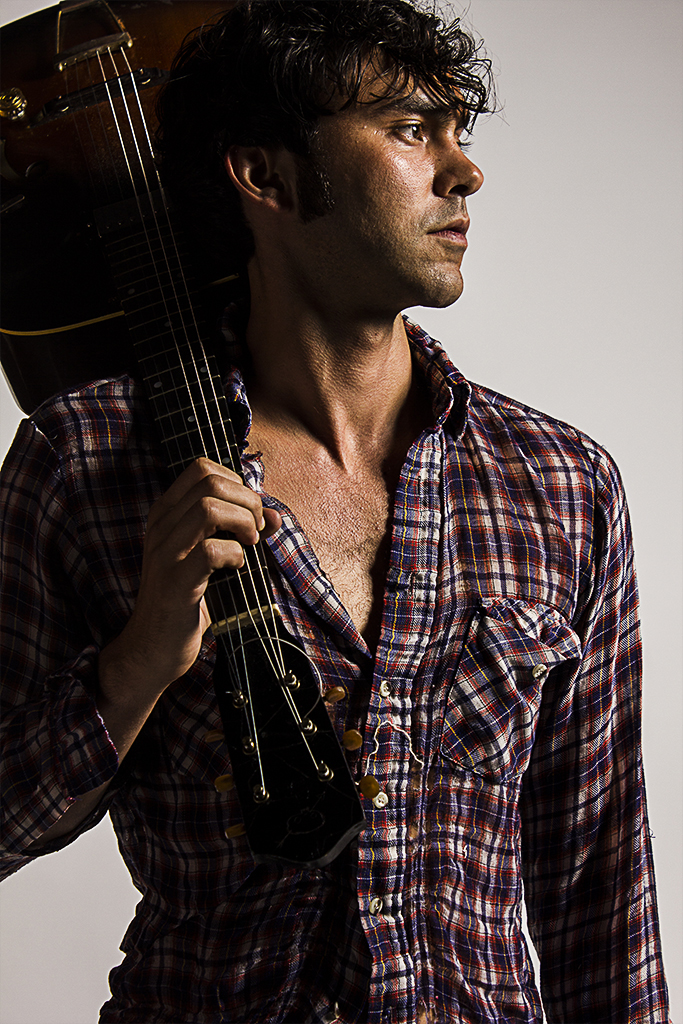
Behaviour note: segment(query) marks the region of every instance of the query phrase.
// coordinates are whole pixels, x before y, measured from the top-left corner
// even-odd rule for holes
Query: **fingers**
[[[168,528],[172,528],[193,506],[203,501],[208,516],[222,515],[225,511],[212,502],[226,502],[242,510],[244,514],[238,512],[234,515],[236,528],[246,527],[247,532],[258,532],[264,525],[262,505],[259,496],[244,484],[238,474],[203,457],[190,464],[152,508],[148,521],[148,529],[166,518]],[[216,529],[229,527],[223,527],[216,524]]]
[[[204,576],[217,568],[242,566],[244,560],[242,545],[255,545],[261,533],[269,537],[281,526],[281,518],[277,512],[263,508],[260,497],[243,483],[236,473],[207,459],[200,459],[190,465],[155,504],[149,515],[145,546],[151,553],[165,548],[166,557],[172,561],[187,560],[187,569]]]

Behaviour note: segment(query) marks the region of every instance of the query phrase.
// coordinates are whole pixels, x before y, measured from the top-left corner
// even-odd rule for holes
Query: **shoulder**
[[[130,377],[125,375],[114,379],[104,379],[88,382],[53,396],[36,409],[29,418],[29,422],[43,435],[55,450],[63,455],[87,455],[106,450],[111,451],[127,447],[132,443],[148,443],[149,423],[142,387]]]
[[[473,382],[469,413],[469,424],[475,435],[483,434],[504,453],[514,449],[540,471],[548,473],[561,473],[593,479],[598,492],[606,485],[619,489],[621,484],[618,468],[609,452],[598,442],[574,425],[512,398]]]
[[[61,499],[74,509],[113,503],[123,507],[131,497],[140,493],[150,501],[157,496],[163,472],[159,449],[142,387],[128,375],[112,379],[95,380],[53,396],[35,410],[21,425],[5,462],[3,475],[10,488],[63,495]]]

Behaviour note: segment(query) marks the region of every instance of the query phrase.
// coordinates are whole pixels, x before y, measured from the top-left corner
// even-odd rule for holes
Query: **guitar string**
[[[190,299],[189,290],[178,248],[177,240],[168,208],[164,201],[163,208],[172,245],[174,249],[187,301],[198,346],[207,367],[209,362],[194,313],[194,308]],[[129,72],[141,123],[145,133],[147,148],[159,189],[163,191],[146,120],[137,87],[127,56],[123,51],[122,56]],[[260,575],[260,579],[267,599],[271,618],[274,622],[276,612],[272,595],[264,573],[263,565],[259,556],[262,549],[256,547],[254,551],[255,559]],[[203,384],[206,383],[210,386],[212,399],[219,410],[219,397],[215,389],[213,377],[209,375],[208,382],[202,382],[198,374],[194,352],[191,351],[193,364],[209,421],[210,417]],[[236,442],[229,417],[227,425],[223,416],[219,414],[219,421],[222,427],[225,440],[234,466],[233,444],[236,450]],[[245,562],[249,569],[249,577],[254,591],[256,611],[260,612],[263,625],[265,626],[265,620],[257,587],[253,577],[253,570],[245,552]],[[284,663],[280,646],[278,649],[280,671],[284,674]],[[149,194],[149,183],[145,173],[145,182]],[[138,148],[138,156],[142,167],[143,161]],[[250,614],[254,627],[258,629],[256,622]],[[231,439],[227,436],[229,423]],[[247,609],[251,612],[250,604],[247,600]]]
[[[154,257],[153,249],[145,223],[129,158],[123,139],[123,133],[120,126],[103,66],[98,54],[98,61],[109,101],[109,105],[119,138],[120,144],[128,170],[142,226],[142,230],[147,240],[147,245],[154,269],[167,321],[183,374],[198,433],[205,455],[209,456],[206,440],[201,430],[196,408],[181,356],[180,349],[175,333],[173,318],[169,311],[165,293],[159,275],[159,267]],[[177,434],[166,440],[167,446],[175,439],[180,465],[185,461],[180,443],[181,434]],[[152,210],[154,209],[146,174],[136,142],[136,147],[141,168]],[[175,411],[170,409],[165,391],[161,396],[168,415],[173,415]],[[130,115],[124,98],[130,128],[134,137],[135,134],[131,122]],[[109,54],[115,71],[118,77],[118,69],[110,49]],[[163,243],[157,220],[156,225],[161,248],[163,252]],[[228,615],[221,596],[221,609],[226,619]],[[183,320],[182,313],[179,309],[181,324],[187,336],[187,331]],[[172,368],[167,358],[167,369],[171,378],[173,377]],[[168,274],[172,277],[166,252],[165,254]],[[215,447],[218,452],[219,446],[214,433],[213,438]],[[238,686],[234,689],[233,696],[236,697],[239,692]],[[180,306],[176,293],[176,308]],[[233,678],[233,688],[236,682]],[[170,390],[177,390],[171,386]],[[209,370],[208,362],[205,364]],[[123,87],[121,89],[123,99]],[[232,652],[234,660],[234,648]]]
[[[150,156],[154,162],[153,150],[146,121],[137,88],[127,56],[124,51],[122,55],[130,74],[133,88],[136,98],[140,119],[144,129]],[[274,602],[268,585],[266,580],[261,562],[261,551],[255,548],[254,552],[261,574],[261,579],[263,583],[265,591],[268,597],[272,621],[275,625],[275,615]],[[167,206],[164,203],[164,211],[166,215],[168,223],[168,228],[176,253],[184,285],[187,292],[187,283],[183,273],[182,264],[178,253],[175,235]],[[303,721],[292,695],[284,685],[283,692],[288,705],[297,725],[301,726]],[[275,637],[277,642],[280,665],[281,677],[284,677],[284,661],[279,634],[275,630]],[[307,737],[303,734],[304,742],[310,755],[314,765],[317,769],[318,764],[308,742]],[[211,376],[209,379],[213,392],[213,397],[217,407],[218,405],[218,398],[213,383],[213,379]],[[161,183],[157,167],[155,162],[152,163],[159,187],[161,188]],[[232,441],[236,448],[236,443],[232,429],[231,421],[228,419]],[[199,336],[199,332],[196,320],[194,320],[194,312],[190,303],[190,308],[193,314],[194,325],[197,335]],[[199,344],[203,357],[207,359],[203,344],[199,338]],[[257,732],[252,711],[251,715],[254,728],[254,737],[257,741]],[[261,612],[262,620],[263,616],[255,585],[254,588],[257,598],[257,607]],[[310,714],[320,698],[318,695],[313,706],[306,714]],[[225,431],[227,432],[227,426],[221,417],[221,422]],[[249,615],[252,619],[252,623],[256,626],[253,616]],[[252,703],[250,699],[249,704],[250,710],[252,707]],[[138,155],[141,162],[142,160],[138,149]],[[193,357],[193,364],[196,369],[196,364]],[[145,180],[149,191],[146,175]],[[232,447],[228,441],[228,443],[232,452]],[[262,644],[264,640],[260,637]]]
[[[109,102],[110,107],[119,138],[119,140],[133,188],[134,192],[136,191],[134,176],[128,154],[126,151],[123,135],[114,104],[113,99],[102,63],[98,55],[97,55],[103,81]],[[153,256],[153,248],[150,241],[148,233],[144,225],[144,220],[137,195],[136,193],[136,201],[148,246],[149,251],[152,258],[160,290],[166,311],[168,316],[168,312],[166,298],[158,274],[158,268]],[[170,276],[171,274],[170,267],[168,263],[168,255],[163,248],[163,238],[159,229],[158,223],[151,199],[149,184],[140,152],[136,141],[136,147],[138,154],[138,158],[147,189],[148,196],[150,196],[150,204],[152,208],[154,219],[157,225],[159,232],[159,238],[164,255],[166,259],[167,267]],[[263,776],[262,764],[258,742],[258,736],[252,708],[253,706],[250,699],[248,717],[251,719],[253,735],[255,750],[259,766],[261,778],[261,784],[265,790],[265,780]],[[296,722],[301,725],[302,721],[292,697],[286,688],[283,687],[284,695]],[[130,129],[135,140],[135,131],[132,124],[130,114],[121,82],[119,82],[121,89],[122,98],[125,106]],[[302,734],[302,739],[315,768],[320,767],[312,751],[307,737]],[[173,237],[177,257],[180,264],[181,272],[185,284],[184,274],[182,274],[182,264],[180,260],[180,255],[178,251],[177,244],[175,244],[175,237]],[[197,373],[197,379],[206,405],[205,397],[201,379]],[[118,70],[116,64],[110,49],[109,55],[118,77]],[[171,332],[177,349],[179,348],[171,322],[169,325],[172,329]],[[146,126],[142,112],[138,95],[137,100],[145,130]],[[205,359],[205,365],[208,370],[208,361],[202,345],[202,353]],[[86,122],[90,132],[92,142],[92,128],[87,117]],[[206,451],[206,444],[200,429],[200,437]],[[135,86],[134,78],[131,72],[131,78],[137,97],[137,90]],[[194,400],[192,394],[188,394],[194,410]],[[196,361],[194,357],[194,353],[192,353],[193,357],[193,363],[196,373],[197,371]],[[231,451],[230,442],[226,435],[226,442],[228,446],[228,450]],[[232,653],[234,658],[234,645],[232,645],[232,637],[230,636],[230,642],[233,647]],[[209,377],[213,389],[213,376]],[[177,445],[179,453],[181,452],[179,441]],[[168,409],[168,402],[164,400],[165,407]],[[270,596],[269,588],[266,587],[266,593]],[[183,323],[186,335],[188,331]],[[263,574],[263,566],[259,565],[259,566]],[[228,651],[223,643],[223,650]],[[244,654],[244,644],[241,645]],[[164,207],[168,217],[168,212],[165,206]],[[247,686],[248,684],[248,670],[247,672]],[[106,131],[103,136],[106,140]],[[189,391],[189,382],[186,381]],[[92,80],[92,67],[91,70],[91,82]],[[181,311],[181,321],[182,319],[182,309]],[[214,397],[216,397],[214,388]],[[207,407],[207,416],[209,415]],[[101,111],[100,113],[100,121],[101,119]],[[237,621],[239,626],[239,618]],[[194,421],[197,421],[196,416]],[[256,626],[255,621],[253,626]],[[197,326],[195,320],[195,327]],[[252,622],[254,621],[252,615]],[[177,292],[176,299],[177,301]],[[215,442],[215,433],[214,440]],[[281,647],[280,654],[281,656]],[[130,73],[130,65],[129,70]],[[149,135],[148,140],[149,143]],[[241,636],[241,628],[240,633]]]
[[[105,70],[98,54],[98,62],[100,69],[101,79],[108,93],[109,105],[116,124],[116,117],[111,95],[108,88]],[[102,117],[100,105],[98,103],[97,108],[99,114],[102,137],[109,145],[110,155],[113,163],[113,155],[109,144],[108,135]],[[182,448],[180,444],[180,440],[177,436],[175,439],[178,458],[180,465],[184,461]],[[161,398],[168,414],[170,414],[171,410],[166,396],[168,392],[164,392],[156,398]],[[166,360],[167,372],[170,378],[173,379],[173,371],[167,355]],[[128,166],[129,174],[133,188],[134,194],[137,191],[130,166]],[[90,131],[92,145],[95,153],[98,151],[95,145],[89,120],[87,120]],[[112,56],[111,51],[109,51],[115,71],[118,77],[118,70]],[[92,67],[88,61],[90,71],[91,85],[94,81],[92,71]],[[127,155],[121,139],[121,149],[127,162]],[[119,194],[123,199],[123,189],[119,182]],[[171,446],[171,439],[167,439],[166,443],[169,450]],[[118,256],[122,255],[122,251],[119,247]],[[120,129],[117,123],[117,129],[121,138]],[[132,246],[133,253],[136,246]],[[120,182],[117,175],[116,181]],[[129,259],[133,257],[123,257]]]
[[[208,447],[201,426],[180,351],[180,347],[176,335],[176,329],[173,322],[174,318],[170,313],[168,307],[168,301],[161,280],[159,267],[154,256],[154,252],[142,211],[129,157],[125,145],[122,131],[102,63],[98,54],[98,60],[105,85],[111,111],[130,178],[142,226],[142,231],[147,242],[147,246],[154,270],[167,322],[165,326],[169,328],[182,370],[198,433],[204,452],[208,457]],[[123,87],[121,85],[121,94],[125,107],[130,130],[135,142],[139,162],[157,231],[160,248],[164,256],[167,272],[172,282],[173,277],[156,214],[143,161],[137,144],[128,106],[125,100]],[[263,767],[251,700],[249,700],[247,710],[247,726],[253,746],[262,790],[266,791]],[[183,332],[189,348],[190,344],[181,306],[176,291],[175,298],[175,307],[178,312]],[[173,435],[177,443],[178,452],[181,457],[180,461],[182,465],[182,450],[180,444],[180,435]],[[220,447],[212,427],[211,431],[215,450],[219,452]],[[115,70],[118,76],[118,69],[110,49],[109,55]],[[201,387],[201,380],[192,353],[195,371]],[[221,595],[221,609],[227,619],[227,613]],[[163,402],[165,409],[169,409],[168,400],[164,395]],[[235,680],[234,673],[230,672],[234,688]],[[236,697],[239,690],[234,690],[232,695]],[[205,365],[209,371],[209,363],[207,359]],[[207,408],[207,419],[211,422]],[[248,690],[248,671],[246,677]],[[245,658],[245,673],[247,668]]]
[[[206,383],[210,386],[213,402],[218,414],[218,418],[233,468],[238,468],[232,454],[233,446],[237,451],[237,443],[232,431],[230,421],[220,414],[220,403],[214,384],[213,376],[209,374],[208,381],[202,381],[197,365],[196,356],[187,334],[187,328],[183,325],[187,344],[199,386],[217,454],[220,448],[215,435],[204,386]],[[163,207],[166,218],[166,224],[174,251],[186,302],[197,343],[203,357],[205,367],[209,368],[209,359],[203,343],[193,304],[190,299],[187,284],[169,211],[164,198]],[[164,195],[161,180],[154,156],[154,152],[136,83],[125,51],[122,55],[131,78],[132,89],[135,96],[140,122],[144,131],[148,156],[152,160],[152,164],[162,196]],[[245,551],[245,563],[249,572],[249,578],[254,594],[254,610],[260,613],[261,623],[265,628],[265,620],[255,580],[250,558]],[[272,596],[265,579],[258,548],[254,548],[254,553],[271,618],[275,615]],[[152,195],[133,127],[127,102],[126,111],[148,197]],[[176,305],[180,306],[175,284],[170,273],[168,252],[164,248],[160,229],[159,234]],[[284,663],[281,646],[276,653],[270,636],[267,632],[265,636],[269,640],[273,655],[280,662],[279,669],[284,676]],[[244,582],[240,573],[241,584],[249,616],[255,629],[259,629],[252,612],[251,603],[244,590]],[[159,230],[156,213],[153,209],[155,221]],[[240,617],[236,623],[240,628]],[[228,424],[231,437],[228,437]],[[123,86],[121,89],[123,98]],[[265,643],[261,636],[261,642]],[[274,672],[274,666],[270,665]]]
[[[202,385],[201,378],[197,369],[196,359],[191,349],[191,343],[188,336],[187,326],[184,321],[182,309],[173,280],[168,253],[165,248],[163,236],[160,230],[155,208],[152,200],[149,182],[137,141],[130,113],[122,85],[121,86],[121,97],[125,107],[130,130],[134,140],[138,158],[150,204],[154,221],[157,228],[160,246],[163,254],[177,306],[180,310],[180,316],[187,343],[191,353],[193,366],[197,377],[197,381],[201,390],[207,414],[207,418],[211,424],[211,420]],[[252,733],[252,740],[261,778],[261,787],[263,791],[267,792],[266,788],[260,749],[259,738],[254,715],[251,688],[249,682],[249,675],[245,659],[245,681],[249,696],[247,706],[247,716],[251,723],[251,727],[249,731]],[[129,155],[125,152],[125,146],[122,132],[115,109],[111,92],[107,83],[104,83],[112,112],[112,116],[114,117],[119,138],[134,189],[135,188]],[[150,254],[153,260],[153,251],[148,232],[145,225],[139,201],[136,195],[136,200],[143,225],[143,230],[147,241]],[[206,452],[207,448],[206,443],[199,426],[194,399],[191,393],[189,395],[195,417],[195,422],[197,422],[202,443]],[[155,272],[167,315],[168,315],[167,302],[160,279],[157,265],[154,263]],[[187,284],[185,280],[175,238],[172,231],[172,228],[169,223],[169,230],[175,246],[176,253],[179,263],[181,276],[187,289]],[[296,710],[290,694],[285,691],[287,702],[293,710],[297,723],[301,725],[301,718]],[[138,105],[142,122],[146,129],[146,125],[138,95]],[[218,452],[219,448],[212,425],[210,425],[215,447]],[[179,355],[179,347],[173,327],[171,333]],[[308,742],[305,739],[305,744],[312,758],[315,767],[317,763],[311,752]],[[247,603],[247,605],[252,623],[259,630]],[[183,374],[185,378],[188,391],[190,390],[190,385],[183,367]],[[229,641],[232,647],[233,658],[234,656],[234,648],[232,637],[228,635]],[[230,443],[224,428],[225,439],[230,451]],[[117,72],[116,64],[110,50],[110,58]],[[137,90],[131,73],[131,80],[137,96]],[[203,352],[205,363],[208,367],[208,362],[205,351]],[[104,78],[104,70],[98,55],[98,59]],[[168,211],[166,206],[163,202],[163,207],[168,219]],[[194,325],[198,334],[198,328],[193,315]],[[238,629],[241,623],[238,616],[237,621]],[[210,376],[211,385],[213,386],[213,378]],[[214,390],[214,396],[217,402],[217,397]],[[242,650],[244,655],[244,645],[242,644]],[[225,612],[225,610],[221,599],[221,604]],[[172,322],[170,319],[169,322],[172,328]],[[255,591],[258,599],[258,595],[254,586]],[[269,656],[267,650],[265,655]],[[271,668],[274,668],[271,661]],[[221,642],[225,643],[225,639]],[[263,619],[262,611],[261,615]]]
[[[97,55],[102,79],[109,101],[110,108],[115,120],[122,151],[128,170],[129,176],[135,192],[135,186],[132,171],[123,140],[120,125],[118,124],[111,94],[106,77],[106,74],[102,65],[99,55]],[[151,191],[149,185],[142,158],[137,143],[137,138],[131,121],[130,114],[125,99],[123,87],[111,49],[109,49],[109,55],[113,65],[120,87],[122,98],[126,107],[126,112],[131,132],[138,155],[141,170],[143,174],[148,195]],[[131,84],[135,93],[138,108],[142,124],[146,134],[148,148],[153,159],[151,143],[136,83],[135,78],[125,53],[123,55],[130,77]],[[259,558],[257,556],[257,562],[266,595],[269,602],[271,617],[274,617],[273,599],[268,585],[265,579],[263,571],[263,567]],[[197,377],[198,384],[202,390],[202,396],[206,405],[201,378],[197,372],[196,362],[194,358],[194,353],[192,353],[194,366]],[[107,135],[102,118],[100,104],[96,105],[99,114],[103,137],[107,140]],[[173,240],[180,269],[182,275],[182,265],[175,238],[173,235]],[[243,583],[240,574],[240,582],[247,607],[250,608],[250,603],[244,591]],[[91,142],[95,151],[94,141],[90,124],[89,119],[86,118],[86,123],[89,129],[91,138]],[[208,360],[200,339],[200,345],[207,369],[208,371]],[[282,674],[284,674],[283,665],[283,661],[280,647],[279,651],[280,669]],[[213,392],[214,399],[218,402],[218,400],[213,383],[213,378],[210,376],[210,381]],[[240,640],[242,640],[241,633],[241,626],[238,618],[237,622],[240,634]],[[260,605],[258,602],[258,595],[254,586],[255,593],[257,600],[257,606],[260,611]],[[90,175],[92,184],[92,176],[90,164],[88,164],[88,171]],[[230,440],[225,436],[226,445],[230,448]],[[198,326],[195,319],[194,324],[197,334],[199,334]],[[206,454],[206,445],[200,431],[200,434]],[[92,69],[90,66],[91,84],[93,83]],[[207,407],[207,417],[211,426],[211,422]],[[225,618],[229,618],[224,607],[223,607]],[[214,434],[214,440],[217,451],[218,445]],[[122,189],[119,182],[119,192],[122,196]],[[78,65],[76,65],[77,80],[79,78],[78,73]],[[158,172],[155,165],[153,165],[158,179]],[[252,616],[252,621],[255,627],[258,627]],[[80,133],[78,126],[78,121],[76,120],[77,131]],[[180,446],[178,443],[178,453],[181,454]],[[189,392],[189,383],[186,379],[186,383]],[[221,422],[225,428],[224,422],[221,416]],[[172,228],[169,221],[169,227],[172,233]],[[176,302],[178,301],[177,292],[176,294]],[[188,338],[188,347],[191,344]],[[161,289],[161,282],[159,281],[160,291]],[[169,405],[165,402],[167,410]],[[192,402],[192,397],[190,392],[190,399]],[[118,177],[115,179],[118,184]],[[233,646],[233,656],[234,654],[234,644]],[[232,609],[236,612],[236,608]],[[193,313],[191,305],[190,308]]]
[[[92,194],[105,194],[107,203],[112,202],[111,187],[112,180],[117,188],[119,201],[124,198],[124,191],[118,175],[107,175],[102,173],[102,168],[98,160],[87,160],[86,166]],[[100,137],[106,144],[109,150],[111,166],[113,163],[113,155],[100,104],[94,104],[95,111],[99,121]],[[91,121],[92,108],[86,108],[83,119],[89,136],[90,152],[96,156],[98,152]],[[85,145],[81,129],[81,119],[76,117],[72,119],[81,149],[84,153],[89,148]],[[76,88],[81,89],[80,63],[76,63],[74,69]],[[238,678],[233,651],[233,665],[228,661],[229,674],[233,680]],[[108,92],[105,72],[98,54],[98,61],[102,83]],[[91,87],[96,85],[90,58],[87,62]],[[94,170],[99,170],[99,187],[95,186]],[[182,450],[178,441],[176,446],[178,455],[182,461]],[[70,78],[70,69],[66,69],[67,92]],[[168,401],[164,399],[165,408],[169,410]],[[171,368],[167,358],[167,366],[170,373]],[[114,107],[110,95],[110,108]],[[129,176],[132,180],[132,173],[129,166]],[[125,147],[121,146],[125,158]],[[235,689],[239,690],[239,683]]]
[[[310,709],[302,716],[299,711],[292,695],[285,685],[283,692],[288,705],[297,725],[301,726],[304,719],[310,715],[321,699],[321,695],[317,687],[316,699]],[[261,562],[262,552],[256,548],[254,552],[261,572],[261,577],[265,591],[268,596],[272,622],[275,626],[275,616],[274,603],[269,586],[266,580]],[[153,151],[146,121],[135,82],[132,77],[133,90],[136,96],[140,116],[145,132],[150,155],[153,160]],[[284,676],[284,661],[279,634],[275,629],[275,637],[278,645],[282,676]],[[318,763],[304,734],[302,734],[309,754],[315,767],[319,768]],[[170,217],[168,227],[175,246],[175,238]],[[155,161],[153,164],[158,183],[161,188],[161,182]],[[125,51],[122,55],[129,71],[132,73]],[[228,420],[233,441],[235,441],[231,422]],[[200,345],[203,355],[205,355],[203,344],[200,338]],[[218,404],[218,398],[214,389],[214,399]],[[164,207],[166,213],[168,218],[168,209]],[[211,377],[211,383],[213,388],[213,381]],[[260,604],[256,606],[260,609]]]
[[[101,173],[102,169],[98,161],[89,160],[86,164],[92,192],[94,194],[105,192],[110,203],[112,199],[110,184],[112,178],[118,188],[119,200],[124,198],[123,186],[118,175],[109,176]],[[100,104],[96,104],[95,108],[99,117],[100,131],[100,138],[104,140],[109,150],[110,158],[110,164],[113,165],[113,155],[104,121]],[[96,155],[98,150],[94,137],[89,108],[86,112],[85,121],[90,138],[90,148],[92,153]],[[228,655],[228,671],[234,690],[239,691],[239,683],[234,681],[239,679],[233,652],[233,664]],[[109,93],[105,72],[101,61],[98,56],[101,80],[108,94],[110,108],[116,122],[112,99]],[[81,148],[85,151],[78,118],[73,118]],[[100,170],[100,188],[96,190],[93,173],[94,166]],[[95,83],[91,62],[89,58],[87,62],[91,86]],[[78,62],[75,66],[76,81],[77,89],[81,86]],[[178,439],[176,445],[179,461],[182,462],[182,450]],[[136,191],[131,169],[129,165],[129,175],[135,193]],[[166,360],[167,370],[172,376],[172,370],[167,356]],[[118,76],[118,72],[110,49],[109,54]],[[128,165],[125,147],[121,143],[121,148]],[[164,405],[169,412],[168,400],[164,397]],[[69,76],[67,71],[67,82]]]

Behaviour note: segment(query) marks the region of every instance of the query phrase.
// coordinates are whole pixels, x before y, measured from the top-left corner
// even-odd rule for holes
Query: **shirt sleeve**
[[[58,455],[46,437],[30,421],[23,421],[3,466],[0,482],[0,500],[3,512],[0,534],[0,563],[3,569],[0,590],[2,689],[1,749],[2,841],[0,848],[0,874],[7,875],[33,858],[25,850],[64,814],[73,801],[113,778],[118,768],[117,752],[98,713],[95,700],[98,649],[89,633],[83,608],[84,592],[74,581],[87,579],[87,568],[79,551],[77,515],[69,507]],[[113,796],[112,790],[79,829],[40,848],[43,854],[67,844],[102,818]]]
[[[525,778],[522,800],[524,883],[530,933],[540,955],[541,987],[547,1021],[580,1024],[664,1024],[669,1021],[667,989],[662,966],[652,857],[644,789],[640,731],[641,649],[636,578],[628,512],[618,471],[604,451],[595,452],[596,473],[594,579],[592,594],[575,627],[582,641],[584,655],[572,674],[549,678],[531,764]]]

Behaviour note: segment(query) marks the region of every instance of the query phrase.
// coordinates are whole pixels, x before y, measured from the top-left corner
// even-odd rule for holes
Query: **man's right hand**
[[[125,691],[156,700],[165,688],[189,670],[198,655],[203,634],[211,623],[203,596],[213,570],[240,567],[244,561],[243,545],[254,545],[260,536],[269,537],[281,526],[281,518],[277,512],[263,508],[259,496],[244,484],[236,473],[204,457],[190,464],[153,506],[148,518],[144,547],[140,588],[132,616],[122,633],[100,654],[100,690],[106,699],[121,700]],[[229,532],[234,539],[222,539],[214,535]]]

